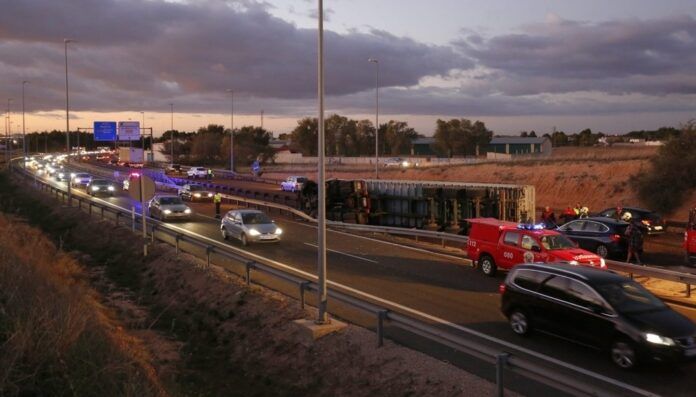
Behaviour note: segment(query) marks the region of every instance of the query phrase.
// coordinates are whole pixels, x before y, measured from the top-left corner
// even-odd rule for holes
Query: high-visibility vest
[[[221,201],[222,197],[220,193],[216,193],[214,196],[214,203],[221,203]]]

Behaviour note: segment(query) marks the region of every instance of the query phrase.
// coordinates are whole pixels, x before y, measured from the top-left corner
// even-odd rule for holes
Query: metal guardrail
[[[329,281],[328,295],[333,299],[375,317],[377,332],[377,345],[381,347],[384,336],[384,327],[386,323],[427,339],[481,359],[496,366],[498,396],[502,396],[504,371],[511,371],[555,389],[579,396],[619,396],[629,394],[639,396],[658,396],[653,393],[518,346],[473,330],[355,289],[344,285]],[[284,264],[273,261],[169,224],[148,218],[150,238],[174,245],[177,251],[182,250],[181,242],[187,243],[204,250],[207,263],[211,264],[213,254],[244,265],[246,282],[250,285],[253,272],[261,272],[299,287],[300,302],[304,305],[306,291],[317,291],[316,276]],[[80,209],[85,209],[93,216],[95,208],[99,210],[102,219],[106,219],[105,213],[113,212],[117,226],[120,219],[132,217],[133,229],[142,216],[108,202],[98,202],[91,198],[74,194],[71,200],[76,200]],[[68,196],[64,189],[35,178],[28,170],[18,169],[18,174],[67,202]],[[581,381],[580,376],[589,378]]]

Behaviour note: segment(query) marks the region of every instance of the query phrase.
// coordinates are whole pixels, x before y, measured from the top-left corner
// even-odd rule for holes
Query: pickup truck
[[[544,229],[542,225],[519,224],[492,218],[475,218],[467,220],[470,224],[467,251],[469,259],[487,276],[494,276],[498,269],[508,270],[518,264],[527,263],[552,262],[564,262],[573,265],[583,265],[606,269],[605,260],[595,254],[580,248],[565,236],[557,231]]]

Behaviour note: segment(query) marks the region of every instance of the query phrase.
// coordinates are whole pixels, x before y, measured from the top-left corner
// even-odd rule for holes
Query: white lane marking
[[[366,240],[407,249],[414,251],[456,260],[464,262],[468,265],[472,265],[471,260],[453,255],[446,254],[421,248],[401,244],[382,240],[368,237],[335,230],[331,229],[327,229],[329,232]],[[318,227],[315,225],[304,223],[284,219],[283,222],[291,223],[315,229]]]
[[[377,262],[377,261],[354,255],[350,254],[340,251],[331,249],[327,249],[327,251],[328,251],[343,255],[357,259],[377,264],[380,262]],[[315,244],[305,242],[302,244],[316,248],[318,248],[319,247]]]

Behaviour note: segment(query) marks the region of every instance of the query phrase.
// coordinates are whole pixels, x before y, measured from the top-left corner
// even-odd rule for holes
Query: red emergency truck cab
[[[469,238],[467,248],[468,256],[481,270],[485,275],[494,276],[498,269],[508,270],[517,264],[547,262],[563,262],[578,265],[583,265],[606,269],[605,260],[593,253],[579,248],[563,234],[553,230],[546,230],[540,225],[527,225],[490,218],[475,218],[468,220],[470,224]]]
[[[684,237],[684,247],[686,252],[686,256],[687,264],[691,266],[696,266],[696,208],[691,208],[689,215],[689,221],[688,221]]]

